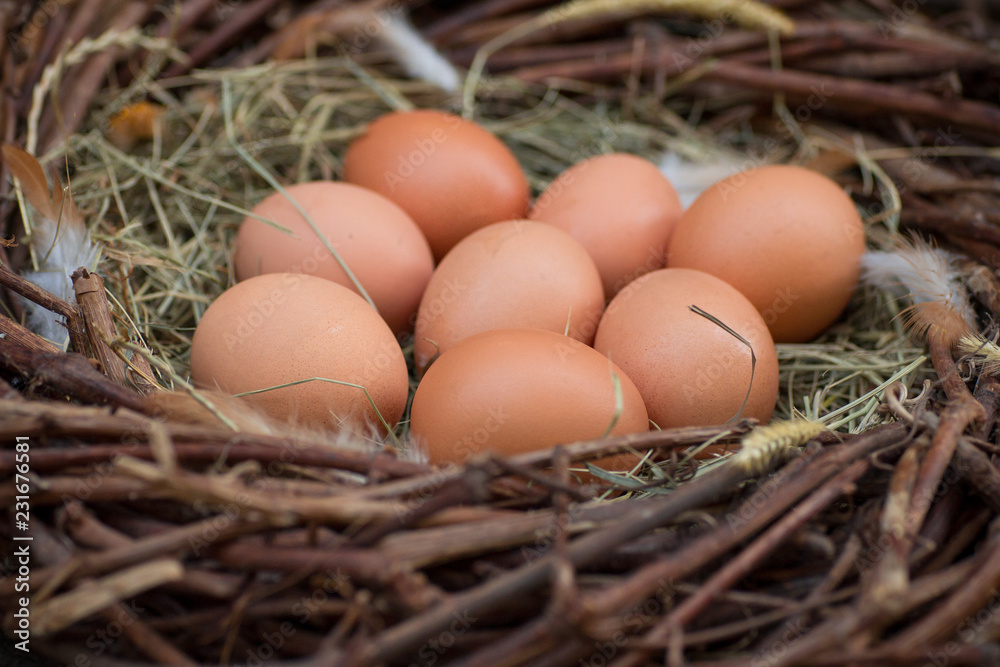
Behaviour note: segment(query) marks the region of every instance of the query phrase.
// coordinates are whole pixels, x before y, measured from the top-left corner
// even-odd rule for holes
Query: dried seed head
[[[789,421],[775,421],[765,426],[759,426],[741,440],[742,448],[731,459],[732,463],[753,474],[761,473],[780,455],[792,448],[801,446],[827,430],[825,425],[820,422],[808,420],[791,420]]]
[[[995,375],[1000,372],[1000,346],[977,333],[968,333],[959,340],[957,347],[961,352],[971,355],[973,362],[980,366],[983,374],[988,375]]]

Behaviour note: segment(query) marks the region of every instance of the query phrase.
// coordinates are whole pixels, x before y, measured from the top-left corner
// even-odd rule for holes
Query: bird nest
[[[3,105],[5,141],[25,147],[67,179],[101,257],[73,274],[70,299],[37,288],[21,276],[43,261],[29,244],[32,214],[2,168],[0,283],[7,289],[0,325],[0,466],[6,480],[0,608],[9,642],[60,664],[589,665],[995,664],[1000,658],[1000,471],[996,469],[1000,350],[991,343],[1000,302],[999,78],[999,26],[983,9],[874,2],[772,3],[786,13],[747,2],[459,2],[446,9],[414,5],[411,19],[466,77],[454,92],[412,77],[378,38],[378,28],[404,11],[399,3],[379,2],[345,8],[321,2],[180,2],[177,14],[155,14],[151,3],[78,1],[0,10],[11,38],[1,54],[15,93]],[[245,213],[279,183],[338,177],[346,146],[371,120],[389,111],[419,106],[467,113],[498,135],[517,156],[536,195],[566,166],[611,150],[643,155],[696,188],[725,171],[777,161],[823,171],[847,188],[862,212],[870,249],[912,258],[939,252],[909,239],[918,234],[949,250],[946,279],[975,309],[976,325],[958,341],[929,308],[915,331],[899,316],[912,303],[891,286],[860,287],[843,318],[814,342],[777,346],[781,372],[776,424],[764,428],[746,420],[575,443],[509,458],[483,454],[460,466],[434,468],[408,457],[405,416],[391,445],[337,434],[235,422],[188,383],[191,333],[210,302],[233,282],[231,243]],[[21,326],[28,301],[64,319],[70,353]],[[642,455],[631,471],[609,473],[588,462],[625,450]],[[742,454],[695,458],[708,445],[741,445]],[[27,655],[8,646],[9,665]]]

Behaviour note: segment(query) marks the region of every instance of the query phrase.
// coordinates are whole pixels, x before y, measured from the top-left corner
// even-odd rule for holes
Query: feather
[[[282,60],[303,57],[310,45],[334,36],[339,36],[345,47],[360,51],[374,42],[386,49],[392,57],[410,76],[421,79],[448,91],[457,90],[461,79],[455,67],[428,43],[411,24],[402,9],[376,11],[346,7],[337,7],[332,9],[307,14],[292,22],[278,33],[273,54],[275,59]]]
[[[48,184],[41,166],[37,159],[25,151],[13,145],[6,144],[2,145],[2,154],[13,176],[18,179],[25,197],[31,205],[48,218],[55,218],[55,212]]]
[[[745,158],[725,153],[713,154],[700,161],[692,161],[669,149],[660,159],[659,169],[673,186],[681,200],[682,206],[686,209],[707,189],[715,183],[729,176],[754,166]]]
[[[460,78],[454,66],[420,35],[403,13],[388,15],[378,36],[379,42],[390,51],[395,59],[406,71],[411,76],[433,84],[446,91],[455,91],[459,86]]]
[[[901,242],[894,252],[868,252],[863,257],[861,278],[864,283],[887,290],[898,297],[909,296],[914,304],[903,312],[909,326],[924,335],[932,327],[939,329],[951,343],[956,343],[965,333],[975,328],[975,315],[959,273],[957,255],[933,246],[916,236],[909,242]]]
[[[65,193],[57,174],[54,174],[54,189],[50,191],[41,166],[37,159],[21,149],[10,145],[4,145],[1,150],[13,176],[17,178],[26,199],[41,216],[33,220],[29,245],[37,262],[37,271],[24,271],[24,277],[39,287],[72,304],[75,299],[70,274],[80,267],[89,267],[96,261],[98,250],[92,243],[82,215],[69,194]],[[27,324],[30,329],[64,349],[68,346],[68,333],[56,314],[28,300],[22,300],[27,317]]]

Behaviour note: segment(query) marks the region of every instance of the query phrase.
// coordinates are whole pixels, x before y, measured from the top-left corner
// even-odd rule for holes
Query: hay
[[[232,93],[234,131],[250,154],[285,184],[320,178],[338,178],[345,146],[373,119],[395,108],[386,103],[384,91],[412,100],[414,104],[455,110],[457,100],[428,85],[386,77],[375,69],[360,80],[354,73],[366,64],[334,58],[258,66],[248,71],[203,71],[178,81],[160,81],[158,98],[166,106],[161,133],[152,144],[125,153],[112,144],[102,131],[108,112],[128,90],[97,100],[95,116],[67,145],[78,204],[101,214],[95,238],[104,244],[109,293],[134,338],[142,340],[174,370],[160,379],[168,388],[187,375],[191,333],[208,304],[234,281],[230,260],[236,229],[251,207],[274,190],[227,140],[221,90],[227,85]],[[853,303],[845,322],[810,345],[780,345],[781,385],[777,414],[787,419],[799,414],[856,434],[886,420],[876,409],[884,387],[898,380],[914,391],[932,372],[929,362],[898,322],[895,301],[868,290]],[[665,150],[678,148],[692,154],[751,149],[763,137],[711,138],[684,123],[668,133],[651,118],[623,119],[619,110],[589,109],[576,102],[512,80],[497,80],[477,115],[513,149],[537,195],[561,170],[589,156],[622,150],[657,160]],[[793,155],[799,146],[789,141],[776,152]],[[502,107],[502,119],[490,119],[495,106]]]

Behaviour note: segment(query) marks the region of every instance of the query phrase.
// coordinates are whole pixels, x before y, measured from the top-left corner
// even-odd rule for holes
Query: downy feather
[[[447,91],[455,91],[459,86],[460,78],[456,70],[412,25],[403,13],[389,15],[378,38],[410,76],[429,82]]]
[[[901,242],[896,250],[889,252],[867,252],[862,259],[862,282],[884,289],[898,297],[909,296],[914,305],[906,311],[908,324],[923,334],[931,327],[939,327],[954,343],[968,331],[975,329],[975,316],[957,266],[958,258],[950,252],[933,246],[915,236],[910,243]]]
[[[692,161],[669,149],[661,156],[659,166],[660,170],[673,186],[677,193],[684,208],[688,208],[701,193],[720,180],[753,166],[745,158],[725,153],[712,154],[699,161]]]
[[[24,271],[23,276],[37,286],[70,303],[76,303],[70,273],[81,267],[91,267],[96,259],[98,250],[92,243],[81,213],[71,198],[64,191],[58,175],[54,174],[55,186],[51,193],[42,168],[37,159],[21,149],[10,145],[4,145],[1,152],[14,177],[18,179],[25,198],[38,213],[32,222],[29,244],[37,263],[38,271]],[[30,301],[22,300],[30,329],[64,349],[68,346],[68,332],[61,322],[60,316]]]

